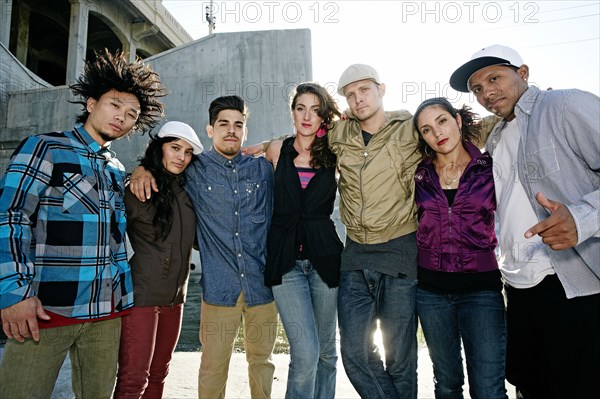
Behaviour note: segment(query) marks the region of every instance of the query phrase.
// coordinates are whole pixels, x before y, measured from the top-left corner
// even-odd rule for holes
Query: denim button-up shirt
[[[272,290],[264,285],[267,233],[271,222],[273,198],[273,167],[263,158],[244,157],[240,154],[229,160],[212,149],[201,154],[186,170],[187,178],[186,189],[194,205],[198,221],[197,230],[202,268],[202,278],[203,300],[209,304],[221,306],[234,306],[241,292],[249,306],[261,305],[273,301]]]
[[[546,246],[552,265],[562,283],[568,298],[600,293],[600,99],[591,93],[575,90],[561,90],[543,91],[531,86],[520,98],[515,109],[520,135],[518,154],[518,165],[519,178],[540,221],[549,217],[549,211],[538,204],[534,194],[541,192],[549,199],[565,204],[576,223],[578,238],[577,246],[568,250],[554,251]],[[486,148],[493,154],[506,122],[501,120],[495,127],[487,141]]]

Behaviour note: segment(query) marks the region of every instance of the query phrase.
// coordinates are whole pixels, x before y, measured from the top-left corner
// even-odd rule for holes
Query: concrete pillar
[[[8,50],[10,39],[10,32],[12,13],[12,0],[0,0],[0,41]]]
[[[66,80],[67,84],[74,83],[81,73],[83,68],[86,55],[89,14],[89,2],[86,0],[69,0],[71,4],[71,9],[69,33]]]
[[[27,65],[27,60],[29,41],[29,30],[30,12],[30,8],[21,2],[18,6],[17,15],[17,31],[14,56],[24,65]]]
[[[153,36],[160,32],[160,28],[158,26],[151,23],[143,22],[138,22],[131,25],[131,37],[129,45],[130,47],[129,53],[130,61],[133,62],[136,56],[137,44],[142,42],[143,40]]]
[[[123,49],[121,50],[127,54],[128,60],[131,63],[135,62],[137,46],[131,39],[123,43]]]

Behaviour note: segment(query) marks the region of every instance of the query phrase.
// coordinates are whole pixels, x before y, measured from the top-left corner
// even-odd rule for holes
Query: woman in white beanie
[[[195,214],[187,194],[182,187],[186,177],[183,173],[194,157],[201,153],[203,148],[194,130],[187,123],[167,122],[151,140],[140,163],[153,174],[159,189],[149,201],[141,202],[127,189],[125,195],[125,203],[127,214],[127,232],[135,253],[130,261],[134,286],[134,306],[129,314],[123,318],[122,324],[118,375],[114,398],[161,398],[171,358],[179,337],[184,303],[190,271],[190,258],[195,235]]]

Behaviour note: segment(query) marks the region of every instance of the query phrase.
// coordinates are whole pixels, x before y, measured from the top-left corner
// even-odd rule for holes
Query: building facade
[[[161,76],[170,93],[164,100],[166,107],[165,120],[180,120],[193,125],[206,147],[210,144],[204,128],[208,122],[207,106],[216,96],[238,94],[247,100],[252,114],[249,121],[249,143],[257,142],[292,131],[287,95],[297,83],[312,80],[311,41],[309,29],[213,34],[194,41],[165,8],[160,0],[0,0],[0,171],[4,171],[8,159],[19,142],[29,135],[67,128],[73,125],[79,106],[69,103],[72,98],[67,84],[74,82],[80,73],[85,60],[93,56],[94,52],[104,49],[126,51],[132,61],[137,57],[145,58]],[[127,168],[131,169],[144,149],[149,135],[137,134],[113,143],[113,148]]]

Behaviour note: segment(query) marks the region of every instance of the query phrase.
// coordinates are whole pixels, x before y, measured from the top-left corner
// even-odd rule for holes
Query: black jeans
[[[563,288],[557,276],[551,274],[535,287],[524,289],[517,289],[507,285],[507,362],[506,379],[517,388],[525,399],[597,398],[600,392],[598,382],[600,375],[600,294],[567,299]]]

